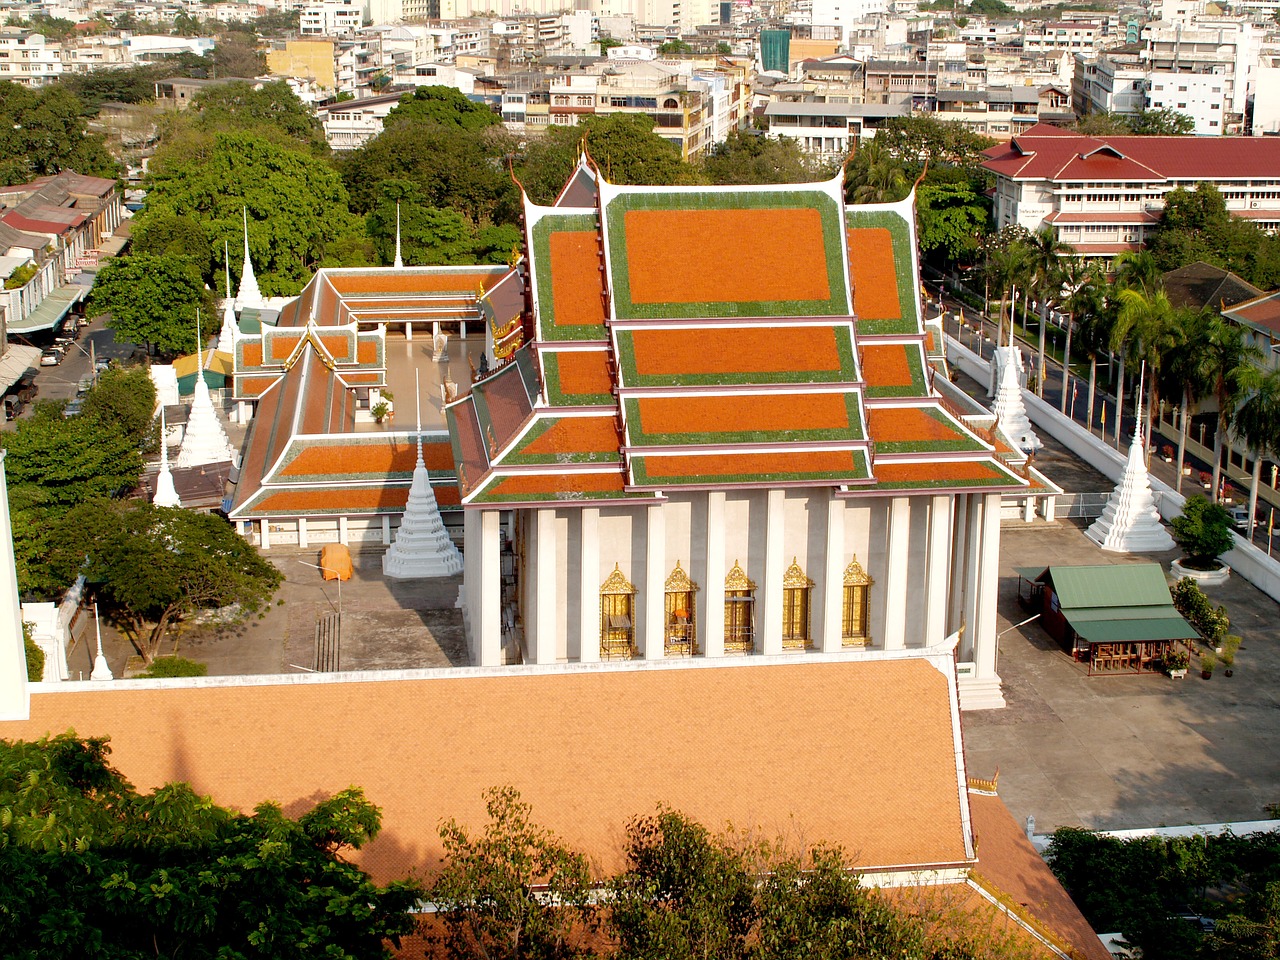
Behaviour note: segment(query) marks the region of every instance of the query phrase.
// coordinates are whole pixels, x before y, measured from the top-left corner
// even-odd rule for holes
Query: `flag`
[[[1105,431],[1106,423],[1106,408],[1104,403],[1101,410],[1101,422],[1103,430]]]

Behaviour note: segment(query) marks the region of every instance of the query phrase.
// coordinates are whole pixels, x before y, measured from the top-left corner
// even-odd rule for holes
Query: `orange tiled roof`
[[[794,373],[802,371],[841,371],[842,363],[838,350],[836,329],[832,326],[798,326],[710,327],[639,329],[629,332],[636,375],[643,377],[676,377],[744,373]]]
[[[114,764],[144,791],[176,778],[223,804],[246,810],[269,798],[291,809],[357,783],[383,811],[383,834],[355,856],[381,882],[436,865],[441,852],[437,824],[448,816],[473,829],[484,824],[483,789],[512,784],[533,807],[533,817],[608,871],[620,864],[622,832],[628,819],[665,803],[716,829],[730,821],[742,828],[841,844],[867,868],[967,862],[948,677],[925,661],[908,659],[833,663],[785,663],[701,669],[601,670],[563,674],[145,689],[121,685],[108,690],[33,694],[30,721],[0,723],[0,737],[29,739],[73,728],[80,736],[111,736]],[[608,723],[567,722],[586,704],[609,704]],[[448,771],[448,775],[406,774],[405,757],[422,771]],[[744,728],[742,705],[751,704],[752,722]],[[850,731],[885,731],[894,735],[850,735]]]
[[[559,351],[555,354],[560,390],[570,401],[573,396],[609,394],[613,386],[607,363],[607,352],[602,349],[595,351]]]
[[[549,241],[554,313],[554,324],[558,327],[569,327],[599,325],[604,323],[605,315],[601,292],[600,260],[598,253],[598,238],[595,232],[581,231],[560,231],[551,234]]]
[[[854,311],[861,320],[894,319],[902,316],[897,281],[897,273],[890,231],[885,228],[848,228],[847,233],[850,256],[850,266],[853,282]]]

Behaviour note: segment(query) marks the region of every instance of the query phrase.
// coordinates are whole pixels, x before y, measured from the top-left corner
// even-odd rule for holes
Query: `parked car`
[[[19,396],[15,395],[6,395],[3,399],[4,412],[6,420],[11,421],[15,420],[26,406],[26,402]]]
[[[55,366],[61,363],[64,357],[64,351],[56,345],[43,351],[40,358],[40,366]]]
[[[1249,511],[1247,505],[1239,505],[1228,508],[1228,513],[1231,519],[1233,525],[1237,531],[1244,533],[1248,532],[1249,518]]]

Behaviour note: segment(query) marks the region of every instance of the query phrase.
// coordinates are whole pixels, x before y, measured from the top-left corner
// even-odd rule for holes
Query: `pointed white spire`
[[[114,677],[103,652],[99,618],[96,601],[94,607],[94,613],[96,637],[96,654],[90,678],[95,681],[113,681]]]
[[[224,239],[224,263],[226,295],[223,302],[223,319],[216,349],[228,353],[234,353],[234,346],[238,330],[235,309],[235,300],[232,293],[229,269],[229,245]]]
[[[1176,543],[1162,524],[1152,495],[1143,442],[1143,389],[1145,378],[1144,364],[1138,392],[1138,419],[1123,474],[1098,519],[1086,530],[1086,534],[1107,551],[1128,553],[1159,552],[1173,549]]]
[[[215,411],[205,378],[204,350],[199,352],[193,400],[181,448],[175,462],[177,467],[189,467],[236,460],[235,452]],[[198,338],[199,334],[199,315],[197,310]]]
[[[400,269],[404,267],[403,260],[401,254],[400,202],[397,202],[396,209],[396,239],[394,265],[395,269]]]
[[[383,556],[383,575],[396,579],[412,579],[457,576],[463,569],[462,557],[446,531],[430,483],[423,455],[420,403],[420,384],[415,380],[415,399],[417,410],[417,457],[406,508],[394,541]]]
[[[245,308],[259,308],[263,305],[262,296],[254,273],[250,254],[247,221],[247,208],[242,208],[244,228],[244,263],[235,305],[237,310]]]
[[[166,420],[163,405],[161,411],[161,466],[157,477],[153,503],[158,506],[167,507],[180,507],[181,503],[174,482],[168,458]]]
[[[1034,453],[1043,446],[1033,429],[1026,411],[1018,376],[1018,368],[1021,363],[1021,351],[1011,344],[1008,348],[996,348],[1004,353],[1000,381],[993,409],[999,427],[1013,442],[1018,448],[1028,453]]]

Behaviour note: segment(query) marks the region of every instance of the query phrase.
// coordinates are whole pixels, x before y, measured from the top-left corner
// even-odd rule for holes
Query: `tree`
[[[1001,296],[998,330],[998,339],[1002,337],[1005,312],[1005,292],[1009,290],[1012,307],[1010,318],[1011,329],[1015,323],[1018,285],[1022,285],[1024,290],[1034,268],[1026,231],[1016,227],[1007,227],[989,238],[985,246],[986,272],[988,283],[993,284]]]
[[[152,346],[161,353],[171,355],[196,349],[196,312],[201,310],[212,325],[214,315],[214,301],[193,261],[185,257],[169,255],[135,255],[112,259],[101,269],[86,305],[90,315],[110,314],[108,324],[122,340]]]
[[[130,252],[134,255],[173,257],[183,257],[191,260],[203,277],[212,270],[212,248],[209,238],[201,224],[191,217],[160,213],[153,216],[142,218],[133,231]]]
[[[1186,554],[1187,564],[1194,569],[1204,570],[1216,568],[1216,558],[1234,547],[1234,540],[1231,527],[1231,519],[1225,508],[1196,493],[1185,500],[1182,513],[1171,521],[1173,537]]]
[[[967,126],[958,122],[940,120],[927,114],[886,119],[876,132],[875,142],[891,155],[906,163],[928,163],[931,169],[943,164],[961,168],[967,171],[977,171],[985,158],[981,152],[997,142],[975,133]]]
[[[939,254],[948,261],[955,262],[971,254],[975,249],[989,218],[987,205],[977,193],[968,179],[954,180],[950,182],[927,176],[917,192],[917,211],[919,222],[919,246],[923,255]]]
[[[905,172],[899,161],[875,140],[859,146],[848,167],[848,187],[853,203],[882,203],[900,200],[906,196],[910,188]]]
[[[1030,265],[1030,282],[1027,295],[1029,301],[1033,289],[1040,289],[1039,331],[1036,373],[1036,396],[1043,396],[1045,373],[1045,361],[1046,333],[1049,302],[1060,299],[1062,286],[1060,258],[1074,255],[1073,247],[1059,239],[1052,227],[1047,227],[1031,235],[1028,241]]]
[[[559,960],[590,953],[578,945],[578,933],[595,925],[595,913],[590,901],[591,878],[585,857],[564,847],[556,837],[529,822],[531,809],[511,787],[489,789],[484,796],[489,823],[478,837],[452,819],[440,827],[446,862],[427,895],[437,908],[441,929],[434,937],[452,957],[503,960],[531,957]]]
[[[312,111],[304,104],[284,81],[261,84],[248,81],[237,81],[208,88],[193,100],[190,108],[182,116],[202,131],[213,134],[224,132],[247,132],[259,136],[281,133],[285,135],[280,141],[305,147],[319,154],[328,154],[328,148],[322,125]]]
[[[1212,355],[1209,342],[1211,314],[1207,307],[1199,311],[1183,309],[1175,313],[1171,344],[1162,362],[1160,371],[1161,387],[1164,392],[1179,397],[1179,441],[1177,453],[1176,491],[1181,494],[1187,434],[1191,409],[1210,388],[1210,376],[1209,361]]]
[[[218,38],[216,45],[207,58],[210,65],[209,75],[214,78],[253,78],[267,73],[265,54],[258,48],[256,37],[251,33],[247,35],[231,30],[225,30]]]
[[[658,47],[658,53],[662,56],[676,56],[692,54],[694,52],[692,46],[683,40],[676,39],[665,42]]]
[[[1135,135],[1164,136],[1193,134],[1195,130],[1195,122],[1192,117],[1169,108],[1154,110],[1142,110],[1128,117],[1127,122],[1131,133]]]
[[[60,527],[72,550],[87,558],[84,573],[121,623],[135,648],[148,665],[156,658],[170,625],[199,610],[237,606],[239,618],[255,614],[267,604],[283,579],[277,568],[263,559],[225,520],[213,515],[196,513],[178,508],[157,508],[144,501],[140,506],[109,502],[88,502],[71,511]]]
[[[479,229],[455,209],[428,206],[415,182],[399,180],[387,180],[382,183],[384,197],[367,217],[368,231],[382,263],[391,263],[394,256],[398,206],[402,256],[405,263],[413,265],[506,263],[522,239],[520,228],[514,224],[489,225]]]
[[[358,849],[379,833],[382,816],[357,787],[340,791],[292,820],[276,804],[262,803],[248,816],[218,806],[181,783],[170,783],[143,795],[109,764],[106,738],[82,739],[65,734],[32,742],[0,741],[0,809],[7,811],[0,833],[0,939],[13,960],[66,960],[85,956],[222,958],[331,957],[335,960],[383,960],[386,940],[396,943],[415,926],[411,911],[419,892],[413,884],[399,881],[381,888],[342,855],[348,849]]]
[[[1222,451],[1237,407],[1251,389],[1258,387],[1260,372],[1257,365],[1262,359],[1261,350],[1246,340],[1243,329],[1218,315],[1210,321],[1205,345],[1204,370],[1210,389],[1217,402],[1217,423],[1214,435],[1214,464],[1212,477],[1214,501],[1218,500],[1221,492]]]
[[[36,91],[8,81],[0,81],[0,179],[9,184],[24,183],[36,177],[55,174],[63,170],[73,170],[84,175],[115,177],[119,168],[105,148],[103,138],[88,131],[81,102],[64,86],[57,83]]]
[[[722,143],[716,145],[700,162],[701,171],[708,181],[716,185],[797,183],[810,182],[828,175],[829,171],[824,169],[799,147],[798,142],[792,138],[771,136],[750,132],[733,130]]]
[[[146,210],[140,217],[139,227],[158,216],[186,217],[201,223],[212,247],[211,261],[220,265],[225,240],[234,249],[242,245],[242,212],[248,210],[250,247],[259,284],[265,296],[295,295],[319,266],[338,266],[365,263],[359,245],[367,240],[363,222],[349,211],[347,192],[335,171],[323,160],[246,133],[217,133],[208,150],[183,156],[178,145],[167,144],[152,161]],[[222,278],[207,274],[203,280],[212,285]],[[233,274],[239,274],[240,263],[233,259]]]
[[[1129,341],[1132,349],[1130,355],[1134,361],[1144,364],[1149,388],[1145,444],[1149,452],[1151,423],[1157,408],[1162,382],[1160,376],[1164,357],[1174,344],[1175,310],[1163,290],[1156,290],[1151,296],[1135,289],[1118,290],[1119,309],[1116,323],[1112,331],[1112,343]],[[1138,396],[1135,406],[1142,403],[1144,397]]]
[[[1269,457],[1274,460],[1280,458],[1280,373],[1273,369],[1259,377],[1257,384],[1236,412],[1234,427],[1235,433],[1248,445],[1253,457],[1249,502],[1249,519],[1248,532],[1251,537],[1254,529],[1263,460]]]
[[[484,103],[472,101],[455,88],[443,86],[424,86],[401,96],[399,104],[391,110],[384,122],[384,129],[390,129],[402,123],[426,123],[454,127],[475,132],[486,128],[502,125],[501,116]]]

